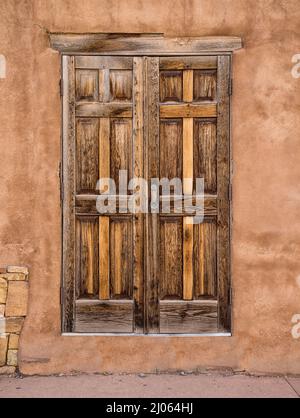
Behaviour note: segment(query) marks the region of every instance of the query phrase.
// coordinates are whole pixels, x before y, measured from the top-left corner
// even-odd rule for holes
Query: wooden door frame
[[[241,37],[227,36],[185,37],[175,37],[177,38],[166,37],[160,33],[88,33],[84,34],[68,33],[54,33],[49,33],[49,40],[51,48],[58,51],[62,54],[69,55],[83,54],[100,55],[145,55],[149,56],[190,55],[199,55],[212,54],[219,55],[230,54],[234,51],[242,48],[242,41]]]
[[[225,36],[221,37],[198,37],[168,38],[160,34],[150,34],[94,33],[84,34],[62,33],[49,33],[49,40],[51,48],[60,52],[62,69],[61,84],[62,108],[62,155],[60,175],[62,211],[62,281],[61,294],[62,316],[62,332],[72,335],[72,325],[74,321],[75,283],[74,277],[75,263],[74,243],[75,239],[75,198],[74,194],[75,180],[75,80],[75,74],[74,55],[103,55],[160,56],[219,55],[218,63],[226,66],[226,62],[222,60],[222,56],[227,55],[231,56],[234,51],[242,48],[242,41],[240,37]],[[225,98],[219,107],[219,115],[225,110],[225,117],[220,118],[223,126],[223,134],[228,138],[228,149],[230,150],[230,102]],[[221,299],[230,297],[231,290],[230,285],[231,280],[229,276],[226,287],[221,290]],[[231,68],[226,68],[225,75],[220,74],[223,83],[232,83],[228,79],[231,75]],[[230,330],[231,314],[221,312],[222,316],[227,315],[225,320]],[[228,247],[224,250],[229,252],[229,261],[231,244],[230,233],[231,225],[229,225]],[[231,177],[231,165],[229,160],[227,176]],[[222,262],[221,267],[230,273],[230,265],[224,267]],[[232,332],[207,335],[231,335]],[[187,336],[190,334],[169,334],[175,336]],[[222,197],[228,191],[221,189]],[[204,336],[208,334],[191,334],[197,336]],[[116,335],[132,335],[130,334],[112,334]],[[165,334],[148,334],[161,336]],[[230,151],[228,155],[231,160]],[[102,335],[111,335],[106,333]]]

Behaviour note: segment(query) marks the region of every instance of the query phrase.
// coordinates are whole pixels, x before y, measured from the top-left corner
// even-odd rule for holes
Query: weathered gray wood
[[[144,126],[145,132],[144,136],[145,146],[145,163],[144,172],[145,177],[148,181],[152,178],[159,178],[159,58],[145,58],[146,69],[145,82],[145,117]],[[146,307],[146,325],[145,329],[146,333],[159,333],[159,217],[157,213],[147,213],[145,216],[145,253]]]
[[[63,157],[63,180],[68,183],[64,188],[63,211],[68,218],[64,223],[63,264],[63,284],[65,288],[63,330],[68,333],[73,330],[72,324],[76,324],[77,332],[111,332],[182,333],[220,332],[230,330],[230,206],[228,191],[230,182],[229,113],[230,57],[225,54],[219,57],[215,56],[174,58],[144,57],[109,57],[104,55],[96,57],[62,57],[68,69],[64,71],[64,128],[63,153],[67,146],[67,155]],[[188,148],[182,142],[182,134],[178,134],[178,145],[174,154],[172,141],[168,150],[167,143],[173,136],[159,128],[160,122],[169,124],[183,118],[196,118],[193,124],[210,122],[218,130],[195,136],[194,145],[200,141],[198,155],[194,155],[195,174],[203,172],[206,179],[204,211],[205,220],[210,222],[211,231],[207,235],[203,226],[189,227],[194,237],[190,240],[189,253],[193,259],[192,268],[198,276],[192,278],[190,289],[197,285],[198,292],[192,293],[182,302],[182,253],[182,243],[187,237],[183,225],[187,216],[195,216],[191,212],[196,198],[191,198],[188,206],[183,214],[173,213],[174,200],[183,199],[179,195],[171,200],[171,214],[123,215],[108,215],[108,222],[114,224],[110,230],[109,259],[111,264],[112,282],[111,292],[105,296],[105,307],[96,304],[99,279],[92,255],[98,252],[97,231],[99,214],[96,209],[96,195],[93,187],[96,177],[98,153],[108,155],[100,142],[101,151],[97,152],[99,124],[111,117],[109,136],[110,145],[109,170],[115,176],[119,168],[128,168],[131,174],[149,179],[155,177],[181,175],[180,165]],[[83,272],[84,284],[77,280],[76,298],[89,297],[93,299],[93,308],[82,308],[75,320],[74,259],[75,213],[85,226],[80,232],[79,240],[88,252],[75,255],[82,260],[75,267]],[[77,148],[82,147],[83,156],[77,160],[87,169],[80,168],[81,182],[75,199],[74,167],[75,141],[75,110],[79,121],[94,126],[94,130],[81,132]],[[176,80],[165,80],[169,85],[163,96],[164,104],[159,105],[159,67],[165,58],[166,67],[165,74],[175,72]],[[131,321],[129,328],[122,323],[121,314],[122,309],[110,308],[112,301],[108,297],[114,298],[119,301],[125,299],[131,304],[131,314],[125,309],[123,313]],[[214,301],[209,301],[209,309],[202,305],[195,305],[192,298],[200,298],[201,304],[203,295],[215,296]],[[77,102],[75,96],[75,58],[83,67],[78,69]],[[114,144],[114,123],[118,125],[118,134],[122,140],[117,148]],[[199,265],[195,269],[195,255],[199,254]],[[178,100],[178,104],[169,105],[169,98]],[[129,58],[134,64],[131,69],[126,68]],[[199,158],[212,159],[207,166]],[[110,68],[114,63],[125,68]],[[159,225],[165,221],[166,231]],[[168,167],[168,173],[159,170]],[[162,269],[163,262],[170,266]],[[218,60],[217,78],[215,69]],[[107,317],[108,325],[102,321]],[[95,249],[89,252],[88,246]],[[215,79],[219,81],[216,89]],[[88,67],[94,61],[94,67]],[[177,226],[172,226],[176,220]]]
[[[74,328],[74,332],[83,333],[108,333],[112,332],[119,333],[129,333],[133,332],[133,302],[129,300],[108,301],[86,300],[85,299],[76,301],[76,315]]]
[[[217,307],[217,300],[212,300],[182,301],[162,300],[164,301],[160,301],[160,333],[179,333],[198,334],[207,332],[212,333],[218,332]]]
[[[144,213],[136,213],[133,217],[133,282],[134,312],[134,333],[143,333],[145,325],[145,296],[144,273]],[[144,61],[143,57],[135,57],[133,61],[133,148],[133,171],[136,178],[144,178]]]
[[[218,314],[220,330],[225,330],[230,331],[231,327],[230,286],[231,288],[230,265],[230,203],[228,194],[230,182],[230,105],[229,89],[231,72],[230,63],[230,57],[223,56],[218,58],[218,83],[217,87],[218,103],[217,143],[217,176],[218,182],[217,186],[218,196],[217,237],[217,257],[219,314]]]
[[[124,36],[124,34],[103,34],[95,33],[85,34],[49,33],[50,47],[63,53],[97,53],[137,55],[148,55],[153,54],[157,55],[170,54],[199,54],[203,52],[229,52],[242,48],[241,38],[229,36],[203,37],[168,38],[160,35],[130,35]]]
[[[62,178],[63,196],[62,206],[63,220],[62,227],[63,231],[62,254],[62,277],[63,293],[62,308],[63,312],[62,319],[62,328],[64,332],[73,332],[75,292],[75,196],[75,81],[74,58],[64,56],[62,60],[62,70],[64,83],[63,100],[63,127],[62,150]]]
[[[133,57],[121,57],[99,56],[75,56],[75,67],[79,69],[98,69],[100,70],[105,69],[119,70],[117,69],[126,70],[131,70],[133,67]]]
[[[131,118],[132,116],[132,104],[128,103],[104,103],[106,104],[95,102],[77,102],[76,105],[76,117],[90,117],[105,118],[110,117]]]
[[[186,198],[185,204],[182,196],[177,197],[171,196],[160,196],[160,207],[162,207],[162,201],[169,199],[170,201],[170,215],[174,215],[174,201],[182,201],[182,205],[185,211],[181,214],[176,214],[176,216],[192,216],[195,209],[200,211],[202,208],[202,206],[196,206],[196,197],[190,198]],[[98,214],[96,206],[96,200],[99,195],[87,195],[84,194],[80,195],[76,195],[76,214]],[[214,195],[204,195],[204,216],[206,217],[217,216],[217,197]],[[120,207],[118,196],[116,196],[116,211],[118,211]],[[122,197],[122,203],[124,199],[129,200],[129,196]],[[107,216],[111,216],[108,213]],[[164,216],[168,216],[165,213]],[[128,216],[132,214],[129,213]]]

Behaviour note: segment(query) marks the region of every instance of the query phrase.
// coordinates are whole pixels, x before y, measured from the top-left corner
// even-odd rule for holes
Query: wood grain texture
[[[87,69],[108,70],[112,69],[113,70],[132,70],[133,66],[133,57],[123,57],[101,56],[94,56],[85,55],[81,56],[75,56],[75,68]]]
[[[101,69],[103,70],[99,70],[99,83],[98,81],[99,87],[99,102],[105,103],[110,102],[110,73],[109,69]]]
[[[49,36],[51,48],[55,49],[63,53],[80,53],[89,52],[96,53],[134,55],[149,55],[180,54],[187,55],[194,54],[198,55],[204,52],[229,52],[242,48],[242,43],[241,38],[228,36],[222,37],[197,37],[175,38],[170,38],[154,35],[146,35],[142,34],[138,35],[100,33],[80,34],[72,34],[50,33]]]
[[[193,82],[194,84],[193,75],[194,71],[192,70],[187,70],[183,71],[183,101],[185,102],[189,102],[189,103],[193,101]]]
[[[72,188],[64,187],[64,193],[68,192],[66,213],[71,216],[67,237],[73,237],[73,243],[63,243],[68,252],[64,258],[64,271],[73,272],[67,279],[73,281],[64,300],[64,330],[83,332],[192,333],[230,331],[230,205],[228,194],[230,179],[229,108],[230,55],[219,56],[219,51],[214,55],[188,56],[179,51],[178,56],[83,56],[63,59],[68,63],[66,71],[68,95],[63,84],[64,116],[69,121],[64,126],[66,144],[76,156],[67,161]],[[172,198],[171,213],[127,214],[100,216],[96,209],[97,190],[92,185],[98,177],[113,177],[118,185],[120,169],[128,169],[129,176],[180,178],[205,177],[204,224],[191,225],[196,198],[192,196],[182,215],[174,212],[174,202],[183,197]],[[74,293],[78,304],[89,305],[88,298],[92,300],[89,309],[74,310]],[[184,183],[184,193],[193,194],[193,182]],[[73,258],[73,267],[65,267],[65,261]],[[103,42],[113,42],[117,39],[104,36]],[[75,111],[77,119],[77,128],[75,132]]]
[[[100,216],[99,219],[99,299],[104,300],[110,299],[110,255],[109,251],[110,245],[109,241],[110,237],[110,222],[109,217],[104,216]]]
[[[212,101],[216,100],[216,91],[217,75],[216,71],[205,71],[196,70],[194,73],[194,79],[193,96],[195,101]]]
[[[111,119],[111,126],[110,145],[111,149],[110,160],[110,171],[111,177],[115,182],[118,191],[119,183],[119,170],[127,170],[129,179],[133,178],[132,177],[132,119],[117,119]]]
[[[193,160],[194,156],[193,145],[193,132],[194,122],[193,118],[183,118],[183,191],[185,195],[192,195],[193,191],[193,174],[194,176],[193,167]]]
[[[99,97],[98,76],[98,72],[94,70],[76,70],[76,101],[84,100],[89,101],[97,101]]]
[[[183,129],[182,124],[182,119],[174,119],[166,120],[160,119],[160,135],[159,154],[160,152],[159,161],[159,174],[160,178],[166,178],[170,180],[176,177],[182,179],[183,170],[182,166],[183,160],[182,152],[183,154],[182,141],[183,141],[182,134]]]
[[[99,122],[100,123],[99,132],[99,179],[110,178],[110,118],[101,118]],[[103,186],[100,190],[101,193],[109,191]]]
[[[112,299],[131,299],[133,294],[132,256],[132,220],[127,217],[115,216],[110,218],[110,264],[110,293]]]
[[[96,189],[98,179],[99,167],[99,144],[98,140],[99,132],[99,121],[96,119],[91,119],[87,118],[85,119],[77,119],[76,124],[76,185],[77,193],[94,193]]]
[[[93,215],[91,214],[100,215],[97,211],[96,204],[96,200],[99,195],[76,195],[76,213],[80,214]],[[204,195],[204,211],[205,217],[213,217],[217,215],[217,199],[216,195]],[[192,210],[195,210],[196,202],[196,198],[194,197],[190,199],[187,197],[186,202],[185,210],[182,214],[176,213],[176,216],[192,216]],[[170,216],[173,216],[174,212],[171,210],[174,209],[174,205],[172,202],[174,199],[174,194],[169,197],[171,202],[170,209],[171,211]],[[180,195],[177,199],[181,200],[184,198]],[[122,216],[131,216],[130,212],[128,215],[122,214]],[[160,202],[164,199],[160,196]],[[112,214],[106,214],[109,216],[115,216]],[[163,205],[160,203],[160,209]],[[163,216],[168,216],[167,214],[163,214]],[[117,205],[116,205],[118,210],[118,203]]]
[[[230,181],[230,116],[229,118],[230,106],[229,89],[231,65],[230,57],[224,56],[218,58],[218,87],[217,85],[219,103],[218,108],[218,117],[217,134],[218,146],[217,150],[218,208],[217,255],[218,277],[218,300],[219,312],[218,314],[220,330],[225,330],[230,331],[231,327],[231,315],[230,296],[231,288],[230,265],[230,203],[228,194]]]
[[[144,59],[141,57],[135,57],[133,63],[133,166],[134,176],[137,178],[144,178],[144,89]],[[144,272],[144,213],[136,213],[133,219],[133,286],[134,308],[134,332],[139,333],[144,333],[145,309],[144,301],[145,297]]]
[[[183,218],[183,300],[193,300],[193,219],[189,217]],[[185,195],[192,195],[193,191],[193,127],[194,123],[193,118],[183,118],[183,191]],[[183,70],[183,101],[191,103],[193,100],[193,70]]]
[[[79,251],[76,253],[80,256],[79,267],[79,276],[76,281],[79,286],[77,293],[82,297],[97,297],[99,290],[99,276],[98,271],[99,255],[98,238],[99,240],[98,221],[98,217],[79,217],[80,225],[80,237],[77,237],[77,245],[79,245]]]
[[[217,193],[217,125],[216,120],[211,120],[195,119],[194,124],[194,145],[193,164],[194,178],[204,178],[204,189],[205,193],[212,194]]]
[[[145,129],[144,133],[145,155],[145,165],[144,171],[146,180],[159,177],[159,115],[159,58],[145,58],[145,100],[144,104],[145,110]],[[145,216],[145,279],[146,292],[145,303],[146,308],[145,323],[145,332],[150,334],[153,333],[159,333],[159,255],[159,218],[157,213],[147,213]]]
[[[182,102],[183,83],[182,76],[182,71],[160,71],[160,102]]]
[[[183,57],[160,57],[160,70],[179,70],[210,69],[217,69],[217,56],[202,56],[194,57],[190,56],[186,57],[182,56]]]
[[[110,117],[131,118],[132,116],[132,104],[128,103],[109,103],[87,102],[77,102],[76,105],[76,116],[80,117],[84,117],[93,118],[91,117],[102,118]]]
[[[217,301],[212,300],[192,301],[187,302],[185,301],[160,301],[160,333],[181,333],[185,334],[215,333],[218,331],[217,309]]]
[[[63,232],[62,253],[62,284],[64,292],[64,297],[62,303],[62,328],[64,332],[73,332],[73,323],[75,312],[75,302],[74,298],[75,290],[75,199],[75,190],[76,186],[75,179],[75,86],[75,79],[74,58],[70,57],[62,57],[62,68],[64,84],[63,99],[63,110],[62,155],[62,186],[63,184],[62,217],[63,221],[62,228]]]
[[[186,118],[193,117],[217,117],[217,105],[214,103],[202,104],[180,104],[174,105],[168,104],[164,104],[160,106],[160,118],[171,118],[188,117]]]
[[[122,102],[130,102],[132,99],[132,71],[122,70],[110,70],[110,93],[111,101]]]
[[[161,216],[160,221],[160,295],[160,299],[182,299],[183,293],[183,230],[182,219],[177,217],[163,218]]]
[[[184,217],[183,222],[183,300],[193,300],[193,218],[189,217]]]
[[[217,298],[217,255],[216,246],[217,232],[215,220],[210,222],[205,222],[198,225],[194,225],[194,281],[195,285],[194,290],[194,297],[197,299],[203,296],[208,296]]]
[[[76,303],[76,314],[74,328],[74,332],[81,333],[131,333],[133,330],[133,305],[132,301],[100,301],[78,300]]]

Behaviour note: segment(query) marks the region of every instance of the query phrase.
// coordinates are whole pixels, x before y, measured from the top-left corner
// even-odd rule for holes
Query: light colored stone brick
[[[0,304],[0,316],[4,316],[5,310],[5,304]]]
[[[24,275],[28,275],[28,269],[27,267],[13,266],[8,266],[6,270],[7,270],[8,273],[23,273]]]
[[[4,322],[4,328],[6,333],[9,333],[20,334],[24,322],[24,318],[20,317],[16,318],[12,317],[8,318],[0,318],[0,330],[1,328],[1,322]]]
[[[0,367],[0,375],[13,375],[16,371],[16,367],[12,366],[3,366],[5,367]]]
[[[28,280],[28,276],[22,273],[7,273],[0,276],[4,278],[8,281],[26,281]]]
[[[8,344],[8,337],[7,335],[3,335],[1,336],[0,337],[0,366],[2,366],[6,365],[7,352]]]
[[[15,282],[10,281],[9,283],[5,314],[6,317],[11,317],[26,316],[27,312],[28,294],[28,282],[21,282],[13,281]]]
[[[7,285],[7,281],[5,279],[1,278],[0,279],[0,304],[5,304],[6,302],[7,294],[7,290],[8,286]]]
[[[19,335],[14,334],[10,334],[9,338],[9,342],[8,347],[10,350],[17,350],[19,346]]]
[[[18,363],[18,350],[8,350],[7,355],[7,365],[10,366],[14,366],[16,367]]]

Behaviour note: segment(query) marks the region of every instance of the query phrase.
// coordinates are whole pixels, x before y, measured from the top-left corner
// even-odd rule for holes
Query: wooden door
[[[180,214],[174,212],[167,215],[160,212],[156,215],[147,215],[148,270],[147,281],[147,333],[193,333],[222,332],[230,329],[230,274],[229,261],[230,189],[229,106],[230,84],[230,56],[203,56],[201,57],[164,57],[151,59],[149,90],[157,92],[150,97],[155,103],[159,102],[158,111],[151,109],[149,116],[151,129],[148,136],[148,177],[171,178],[177,177],[183,180],[183,192],[188,195],[195,195],[195,178],[204,178],[204,222],[193,224],[193,214],[187,209]],[[184,178],[194,178],[192,183],[184,182]]]
[[[230,331],[230,281],[229,254],[230,198],[229,127],[230,55],[173,57],[121,56],[79,56],[63,56],[63,94],[64,128],[63,151],[63,290],[62,295],[64,331],[83,333],[179,333],[192,334]],[[152,178],[194,178],[193,182],[183,182],[183,192],[189,195],[195,194],[195,178],[204,176],[204,222],[193,225],[194,213],[187,208],[181,213],[172,212],[167,214],[162,212],[162,196],[159,197],[159,208],[153,208],[149,197],[147,213],[132,213],[125,209],[130,195],[119,200],[115,211],[99,215],[96,205],[97,197],[104,191],[97,188],[99,178],[113,178],[117,187],[116,191],[108,190],[111,195],[119,192],[119,170],[127,170],[129,179],[143,176],[148,182],[150,191]]]

